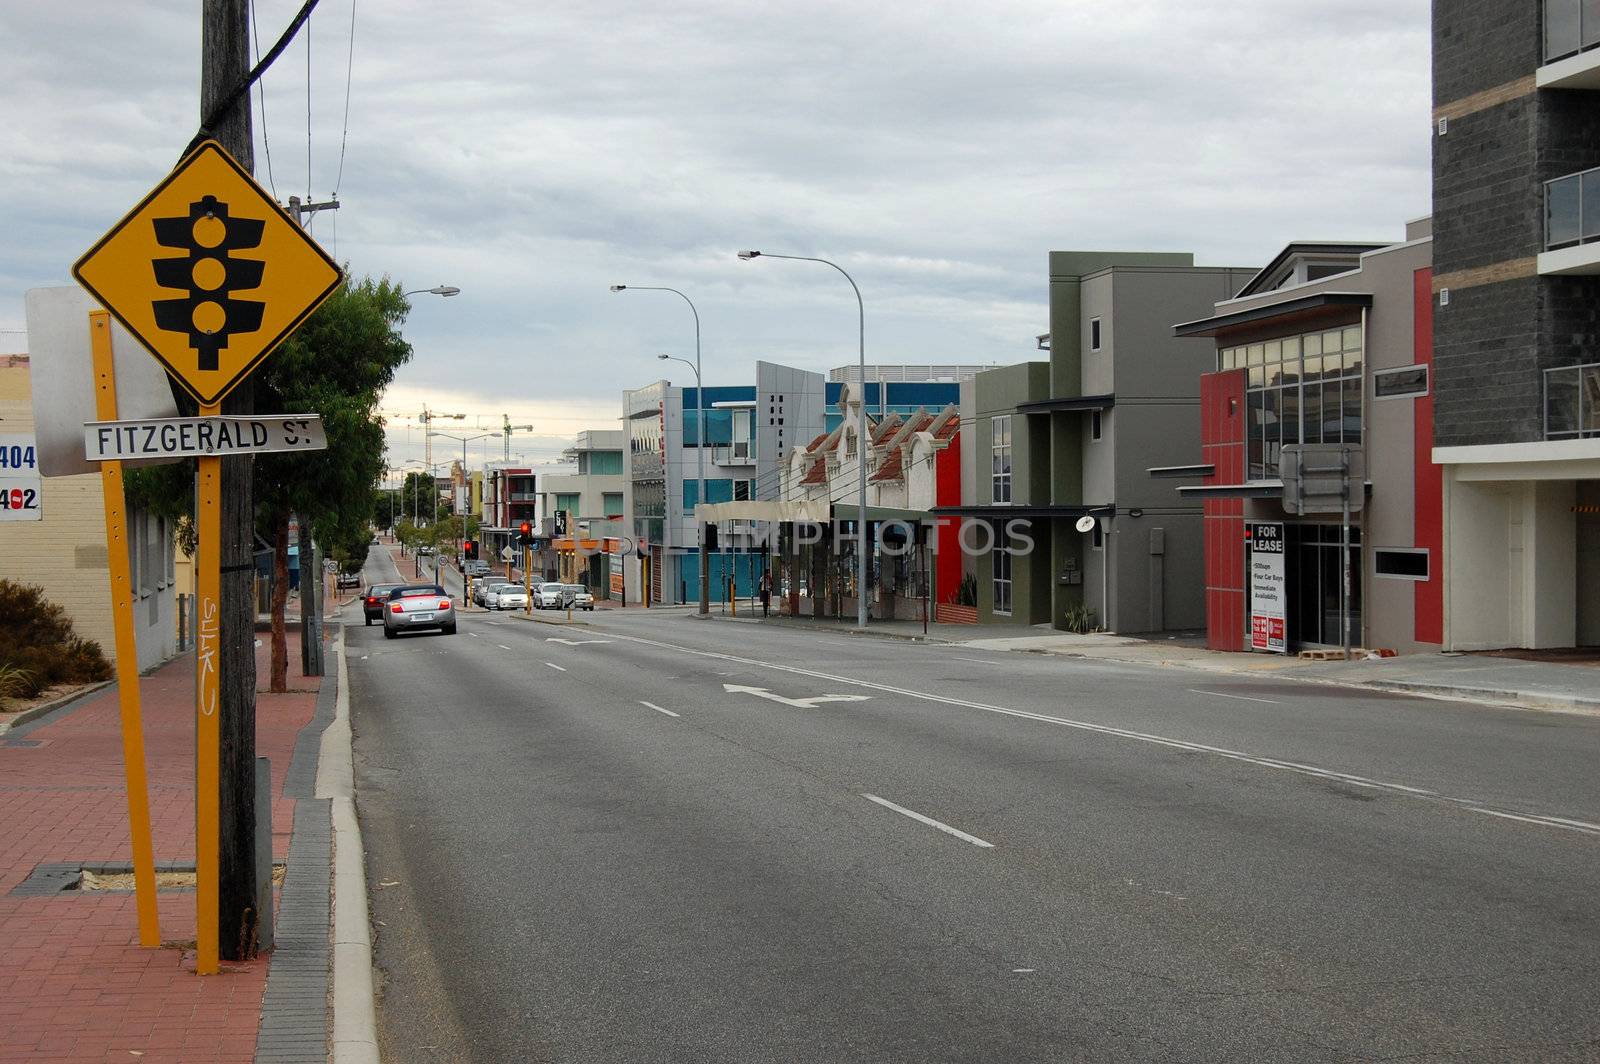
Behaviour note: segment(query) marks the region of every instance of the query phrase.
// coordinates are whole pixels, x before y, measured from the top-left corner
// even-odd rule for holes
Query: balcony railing
[[[1600,46],[1600,0],[1544,0],[1544,60],[1548,63]]]
[[[1600,240],[1600,167],[1545,182],[1545,201],[1546,251]]]
[[[1600,362],[1576,366],[1545,370],[1545,437],[1552,440],[1563,439],[1600,438]]]

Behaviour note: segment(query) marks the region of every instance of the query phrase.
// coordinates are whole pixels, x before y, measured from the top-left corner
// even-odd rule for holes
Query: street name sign
[[[84,453],[90,461],[201,456],[225,456],[234,454],[326,450],[327,442],[320,415],[282,415],[265,417],[218,416],[137,421],[92,422],[83,426]]]
[[[216,405],[343,282],[339,267],[217,142],[207,140],[194,150],[73,266],[72,275],[131,332],[202,406]]]
[[[39,521],[43,519],[36,441],[32,434],[12,433],[0,433],[0,522]]]

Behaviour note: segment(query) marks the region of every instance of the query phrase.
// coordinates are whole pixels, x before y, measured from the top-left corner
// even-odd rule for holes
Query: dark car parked
[[[407,585],[394,583],[372,585],[368,588],[363,599],[363,612],[366,625],[370,626],[374,621],[381,620],[385,606],[391,592]]]

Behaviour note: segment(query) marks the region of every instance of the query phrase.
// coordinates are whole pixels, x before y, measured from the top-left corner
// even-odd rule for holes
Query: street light
[[[701,331],[697,308],[687,295],[674,288],[655,286],[610,285],[610,291],[616,293],[630,290],[670,292],[680,297],[689,305],[695,324],[695,361],[693,365],[697,384],[696,418],[697,432],[697,472],[700,494],[696,504],[696,518],[698,518],[698,508],[705,500],[704,452],[705,448],[704,415],[705,398],[701,381]],[[703,547],[700,568],[700,599],[698,615],[702,618],[709,618],[709,553],[705,546],[705,530],[703,524],[696,519],[696,528]],[[676,356],[660,355],[661,360]]]
[[[440,285],[430,288],[407,291],[402,293],[402,297],[417,294],[432,294],[444,297],[452,297],[460,294],[460,288],[455,286]]]
[[[867,520],[866,485],[868,434],[866,425],[864,331],[864,304],[858,287],[851,276],[837,264],[823,258],[767,253],[751,250],[737,252],[738,259],[747,261],[760,257],[821,263],[836,270],[850,283],[858,301],[859,373],[860,398],[858,428],[859,481],[858,486],[858,524],[857,535],[858,557],[858,627],[865,629],[868,623],[867,590],[868,576],[867,553]]]

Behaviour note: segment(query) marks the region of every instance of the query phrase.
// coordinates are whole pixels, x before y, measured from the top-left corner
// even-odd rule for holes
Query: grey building
[[[1433,4],[1434,460],[1444,467],[1445,643],[1451,649],[1600,645],[1600,7],[1589,0],[1438,0]]]
[[[1203,627],[1205,620],[1201,504],[1180,498],[1173,483],[1150,480],[1148,467],[1189,461],[1199,430],[1199,377],[1214,362],[1214,349],[1204,341],[1174,337],[1169,328],[1172,315],[1204,315],[1253,276],[1255,269],[1194,266],[1188,253],[1051,252],[1049,258],[1050,333],[1038,340],[1050,359],[979,373],[962,395],[971,451],[961,507],[939,508],[942,515],[981,519],[1010,550],[991,550],[974,561],[979,622],[1068,626],[1073,609],[1090,609],[1095,623],[1123,633]],[[1076,525],[1085,516],[1094,518],[1092,531],[1079,532]],[[969,546],[982,546],[982,535],[968,535]],[[1007,537],[1025,534],[1030,543]]]

